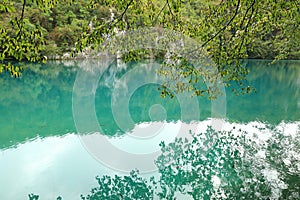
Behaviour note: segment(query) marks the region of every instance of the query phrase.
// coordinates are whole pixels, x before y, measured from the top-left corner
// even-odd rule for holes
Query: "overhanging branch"
[[[17,19],[16,18],[16,23],[19,29],[19,31],[17,35],[17,37],[21,34],[23,26],[23,21],[24,15],[26,4],[26,0],[23,0],[22,10],[21,12],[21,16],[19,20]]]
[[[201,45],[201,47],[205,47],[204,46],[215,38],[229,26],[237,15],[239,10],[240,2],[240,0],[238,0],[238,3],[236,7],[234,15],[232,17],[224,27],[218,31],[215,35],[210,38],[205,42]]]
[[[123,21],[124,16],[129,8],[129,7],[133,2],[135,0],[130,0],[130,1],[126,6],[123,12],[118,16],[117,21],[114,22],[113,25],[110,24],[110,26],[114,26],[115,25],[121,21],[122,19]]]
[[[249,17],[245,28],[244,31],[242,38],[242,40],[238,51],[240,54],[240,52],[245,40],[245,35],[247,34],[248,28],[253,16],[255,8],[254,10],[254,6],[256,2],[256,0],[253,0],[253,1],[247,10],[245,15],[244,18],[244,20],[247,14],[251,7],[251,9],[252,9]]]
[[[157,22],[160,15],[167,5],[168,3],[168,1],[166,1],[166,2],[162,8],[157,15],[156,19],[155,20],[155,24]]]

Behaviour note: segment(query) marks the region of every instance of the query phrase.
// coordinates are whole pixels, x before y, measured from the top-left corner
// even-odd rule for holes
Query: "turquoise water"
[[[300,141],[299,137],[300,113],[300,61],[282,61],[270,66],[267,61],[249,60],[245,63],[251,72],[246,80],[257,89],[256,93],[246,95],[236,96],[228,88],[221,98],[223,101],[212,102],[206,98],[191,98],[188,94],[178,95],[174,98],[161,98],[158,89],[161,82],[152,70],[150,64],[112,65],[107,68],[99,68],[96,61],[73,63],[50,62],[46,65],[28,64],[21,79],[12,79],[1,73],[0,110],[0,186],[1,190],[0,199],[26,199],[29,193],[39,194],[42,199],[54,199],[60,195],[65,199],[80,199],[80,194],[88,194],[92,188],[97,187],[96,175],[127,175],[131,169],[138,168],[144,177],[154,176],[159,179],[159,173],[167,176],[169,172],[162,168],[170,165],[160,161],[168,158],[160,156],[156,166],[153,162],[161,155],[159,142],[172,143],[176,137],[185,136],[191,138],[189,131],[208,134],[207,126],[217,124],[221,132],[214,132],[191,148],[206,149],[204,154],[209,159],[219,157],[205,148],[223,148],[219,140],[209,140],[211,136],[223,135],[222,131],[232,132],[235,136],[240,135],[244,140],[238,140],[236,147],[240,153],[236,161],[226,157],[224,166],[238,166],[225,171],[211,169],[218,161],[204,162],[192,157],[183,164],[178,164],[186,173],[194,170],[193,162],[207,167],[210,171],[209,178],[200,173],[190,177],[194,180],[183,185],[188,186],[200,181],[194,177],[201,178],[206,185],[213,184],[211,191],[220,190],[217,199],[225,198],[230,193],[243,193],[235,188],[224,173],[237,173],[235,181],[239,180],[241,184],[259,177],[263,178],[264,193],[252,198],[296,199],[299,197],[300,179]],[[198,191],[190,189],[194,195],[176,193],[178,199],[208,198]],[[165,181],[169,184],[173,182],[177,168],[170,168],[174,170]],[[222,121],[215,121],[214,116],[223,116]],[[203,185],[202,192],[208,190]],[[249,186],[248,190],[256,191]],[[247,166],[251,162],[256,165]],[[229,190],[229,186],[236,189]],[[157,167],[161,170],[157,173]],[[221,188],[225,188],[222,194]]]

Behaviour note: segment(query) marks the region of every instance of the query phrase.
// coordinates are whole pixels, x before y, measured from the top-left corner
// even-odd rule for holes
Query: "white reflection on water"
[[[3,150],[0,155],[0,172],[1,176],[0,183],[1,191],[0,196],[2,200],[17,199],[26,199],[28,194],[31,193],[39,194],[42,199],[56,199],[56,197],[60,195],[64,197],[64,199],[79,199],[80,194],[89,192],[91,188],[96,186],[96,182],[94,178],[97,175],[112,174],[112,172],[103,167],[88,154],[82,146],[77,136],[73,134],[68,134],[63,137],[48,137],[43,139],[39,138],[33,141],[28,142],[19,145],[15,148]]]
[[[77,135],[73,134],[68,134],[62,137],[56,137],[38,138],[19,145],[17,147],[3,150],[0,151],[0,186],[1,188],[0,199],[26,199],[29,193],[35,193],[40,195],[41,199],[54,199],[59,195],[66,199],[80,199],[80,194],[85,194],[89,193],[90,189],[97,186],[95,176],[122,174],[103,165],[95,160],[85,149],[82,145]],[[226,122],[222,129],[226,131],[231,131],[237,136],[243,133],[246,134],[246,142],[254,148],[255,152],[248,152],[244,147],[237,147],[242,153],[245,159],[251,160],[253,164],[250,169],[255,173],[261,173],[271,186],[273,199],[279,199],[282,190],[288,187],[287,183],[283,182],[282,178],[286,173],[300,175],[300,151],[299,146],[300,139],[299,132],[300,122],[287,123],[283,122],[274,127],[270,128],[271,126],[257,121],[246,124]],[[207,126],[211,124],[211,120],[206,120],[201,122],[195,122],[189,125],[181,122],[171,123],[164,122],[165,130],[162,134],[151,137],[136,138],[139,134],[139,127],[149,127],[149,123],[145,123],[137,124],[133,130],[122,137],[118,138],[108,138],[112,143],[123,151],[139,153],[141,154],[159,150],[158,144],[162,140],[166,141],[166,145],[173,140],[172,130],[177,131],[178,126],[184,125],[187,132],[189,127],[196,132],[206,131]],[[283,160],[278,162],[284,164],[288,171],[282,171],[282,166],[276,166],[267,160],[269,153],[268,145],[279,144],[284,147],[275,157]],[[218,186],[225,181],[218,178]],[[146,177],[157,174],[156,173],[142,175]],[[281,134],[282,138],[279,140],[276,134]],[[109,155],[110,152],[102,152]],[[155,122],[159,124],[162,122]]]
[[[121,137],[114,137],[109,139],[110,143],[118,148],[122,151],[135,154],[135,153],[140,154],[146,154],[156,152],[160,150],[159,145],[160,141],[164,141],[167,143],[173,142],[174,138],[176,137],[178,132],[181,128],[182,123],[179,121],[175,123],[173,122],[168,123],[164,122],[158,122],[144,123],[136,125],[132,131],[128,133]],[[184,130],[187,132],[189,130]]]

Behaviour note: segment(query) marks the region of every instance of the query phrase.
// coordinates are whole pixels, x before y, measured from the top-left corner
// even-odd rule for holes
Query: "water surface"
[[[207,125],[211,125],[213,103],[206,98],[189,98],[177,96],[173,99],[160,97],[158,78],[153,76],[148,64],[136,64],[124,65],[117,67],[115,63],[104,69],[97,69],[97,62],[86,63],[48,63],[47,65],[29,64],[21,79],[13,79],[1,73],[0,110],[0,184],[1,190],[0,199],[26,199],[29,193],[35,193],[40,195],[42,199],[55,199],[59,194],[66,199],[80,199],[80,194],[87,194],[97,183],[94,176],[101,175],[129,174],[121,170],[134,166],[143,166],[135,161],[125,160],[106,149],[100,149],[116,161],[116,166],[101,162],[86,145],[83,134],[80,138],[77,132],[84,133],[78,129],[90,130],[89,134],[95,134],[100,130],[101,134],[108,136],[108,141],[121,151],[130,154],[146,155],[151,154],[159,156],[159,141],[173,142],[174,138],[183,135],[187,135],[190,129],[194,132],[206,132]],[[300,187],[300,166],[294,161],[300,161],[299,155],[300,93],[300,61],[281,61],[273,65],[267,65],[268,61],[249,60],[245,63],[251,72],[247,78],[248,82],[256,88],[257,92],[252,94],[237,96],[230,92],[230,88],[226,89],[226,93],[223,97],[226,101],[225,107],[226,115],[223,122],[223,130],[242,129],[250,137],[258,138],[257,146],[250,144],[262,160],[259,164],[264,165],[274,174],[264,176],[274,190],[269,194],[276,198],[281,195],[300,197],[291,191]],[[92,105],[99,127],[94,129],[89,116],[84,116],[84,111]],[[79,71],[81,75],[92,74],[87,80],[86,85],[75,88]],[[274,144],[286,144],[274,154],[273,149],[260,146],[263,142],[267,142],[270,147]],[[81,110],[74,110],[74,104],[80,103],[76,95],[80,95],[82,101]],[[77,114],[81,115],[82,124],[78,124],[74,118]],[[155,169],[143,176],[157,175]],[[277,138],[278,134],[282,136],[280,140],[271,141],[270,137]],[[89,93],[85,88],[94,87],[94,93]],[[259,168],[261,174],[268,173]],[[284,160],[279,154],[287,156]],[[279,167],[280,162],[286,167]],[[271,157],[267,152],[272,152]],[[92,71],[96,68],[97,72]],[[135,85],[134,89],[130,88]]]

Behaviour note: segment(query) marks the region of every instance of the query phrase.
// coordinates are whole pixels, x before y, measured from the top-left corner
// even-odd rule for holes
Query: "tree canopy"
[[[19,77],[23,68],[13,64],[13,60],[19,61],[23,60],[33,62],[45,62],[47,57],[54,58],[67,52],[72,52],[72,55],[88,49],[97,49],[104,41],[122,31],[130,31],[145,27],[175,31],[198,42],[203,49],[207,52],[217,67],[220,76],[227,86],[234,85],[244,89],[240,91],[250,92],[252,88],[244,81],[248,71],[241,63],[244,58],[281,59],[300,59],[300,1],[268,0],[256,1],[231,0],[221,1],[200,0],[192,1],[173,0],[157,1],[141,0],[137,1],[131,0],[81,0],[76,1],[66,0],[62,1],[54,0],[17,0],[13,1],[3,0],[0,4],[0,72],[7,71],[14,77]],[[174,59],[181,61],[176,65],[168,65],[169,68],[179,71],[179,76],[173,79],[178,82],[181,76],[187,79],[190,84],[182,88],[182,84],[176,87],[178,91],[190,89],[197,95],[202,95],[206,93],[210,93],[209,89],[200,89],[195,86],[199,80],[193,78],[201,75],[175,52]],[[126,61],[136,60],[140,58],[148,58],[153,50],[129,50],[121,57]],[[155,58],[165,60],[168,50],[161,50],[153,54]]]

